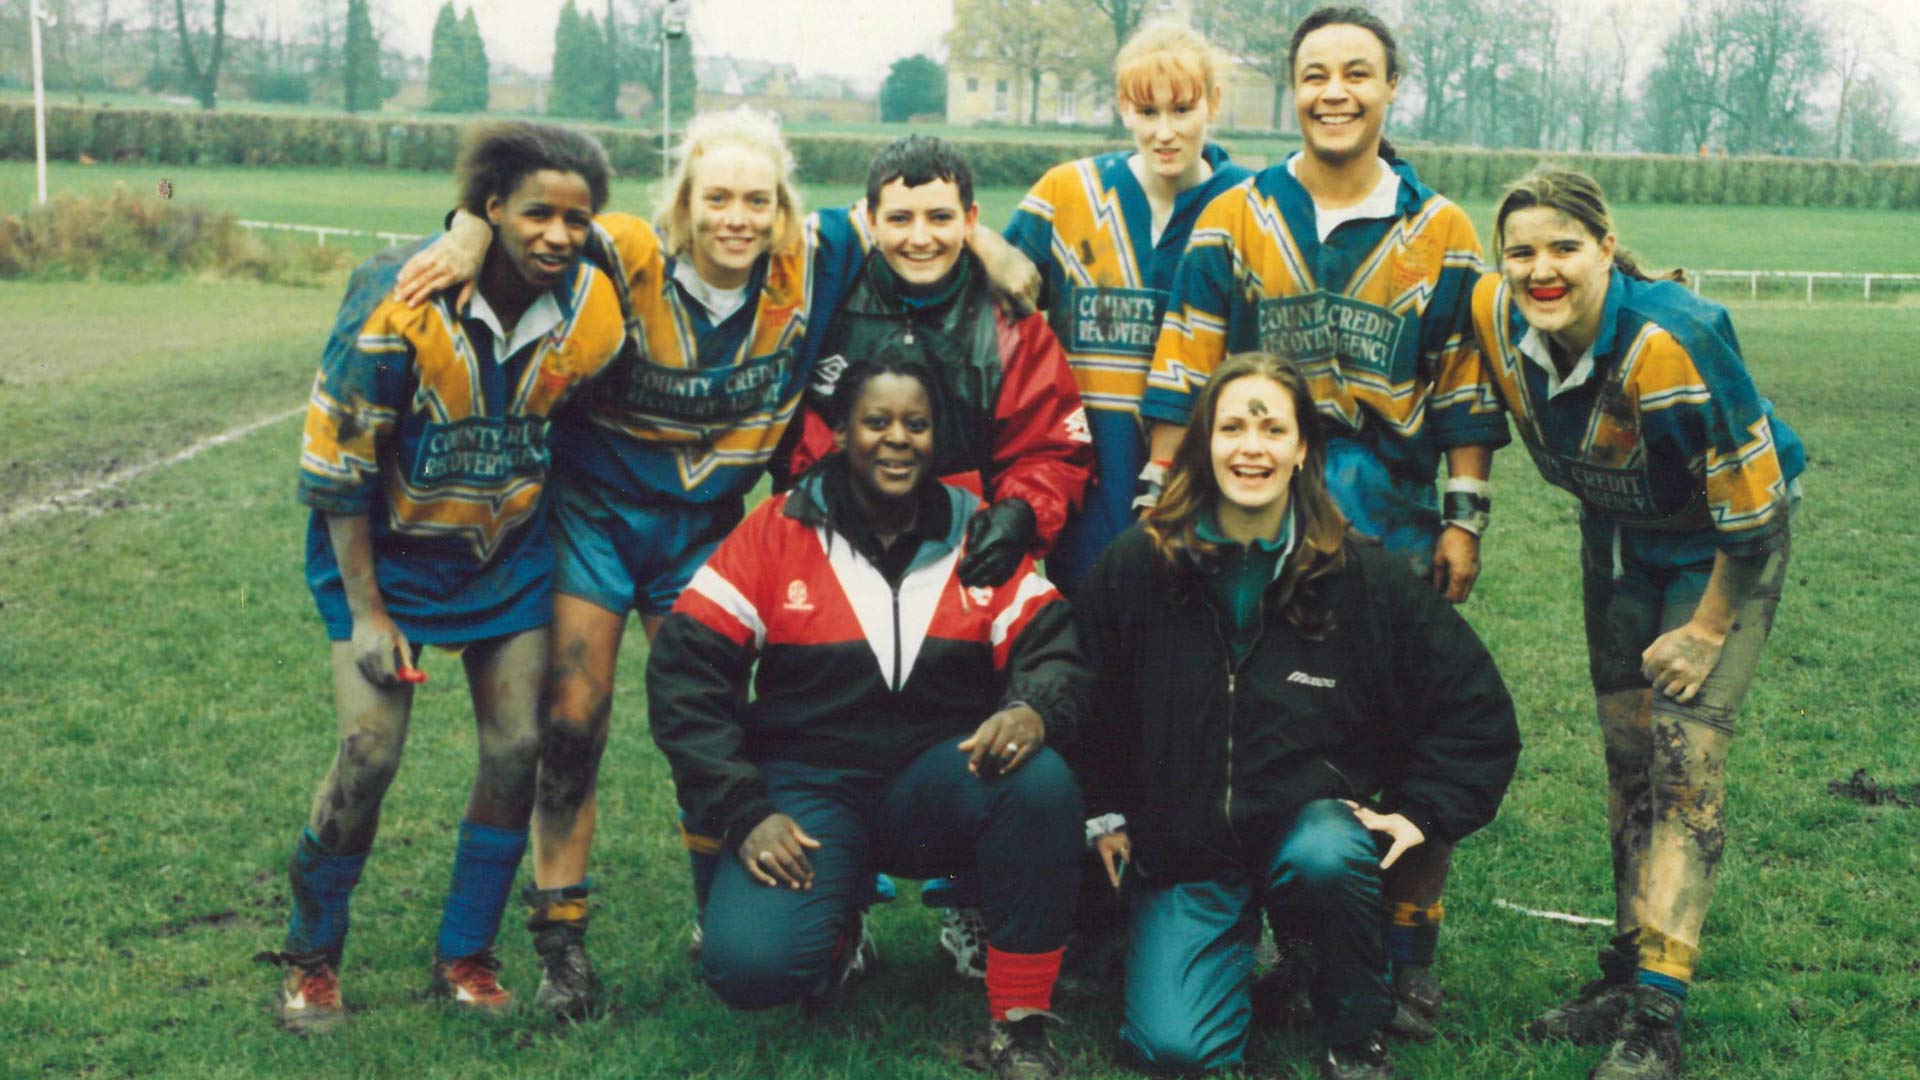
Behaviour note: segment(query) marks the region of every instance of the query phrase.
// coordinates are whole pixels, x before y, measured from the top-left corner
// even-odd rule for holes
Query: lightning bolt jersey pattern
[[[1718,550],[1737,557],[1766,553],[1786,534],[1790,489],[1806,464],[1801,440],[1758,392],[1744,364],[1727,310],[1670,281],[1643,282],[1615,270],[1609,282],[1598,338],[1563,381],[1550,374],[1545,344],[1526,322],[1500,274],[1483,275],[1473,292],[1473,318],[1485,365],[1484,402],[1506,409],[1545,479],[1580,498],[1584,530],[1609,530],[1616,560],[1664,572],[1710,564]]]
[[[715,326],[701,306],[682,295],[651,223],[626,214],[598,215],[586,255],[616,280],[628,318],[628,340],[616,363],[556,429],[556,452],[567,483],[582,480],[599,488],[658,502],[705,504],[743,495],[761,478],[797,408],[813,358],[807,340],[809,328],[825,322],[859,266],[864,249],[846,210],[825,210],[807,217],[798,240],[758,262],[747,285],[748,304]]]
[[[325,520],[327,514],[369,515],[378,585],[391,615],[411,640],[432,644],[472,641],[538,627],[549,621],[553,554],[541,503],[549,472],[548,424],[556,409],[612,360],[624,335],[619,299],[607,277],[583,261],[551,291],[560,319],[550,331],[508,357],[497,357],[492,332],[454,310],[448,293],[413,309],[389,299],[402,265],[424,243],[379,254],[354,272],[313,384],[302,441],[299,498],[313,509],[307,540],[307,576],[331,639],[347,640],[352,626]]]
[[[1223,149],[1209,144],[1202,153],[1212,170],[1211,178],[1179,195],[1157,239],[1153,236],[1151,207],[1124,151],[1064,163],[1047,172],[1020,203],[1005,234],[1041,271],[1049,321],[1069,360],[1086,409],[1096,457],[1095,476],[1084,509],[1069,522],[1048,557],[1048,575],[1069,594],[1099,553],[1132,521],[1133,482],[1146,462],[1146,441],[1138,413],[1175,272],[1199,214],[1214,198],[1252,176],[1250,171],[1231,162]]]
[[[1184,424],[1198,392],[1220,360],[1230,353],[1259,349],[1289,358],[1301,367],[1332,437],[1359,440],[1396,478],[1431,486],[1441,453],[1456,446],[1505,444],[1509,437],[1497,412],[1478,407],[1477,360],[1470,339],[1468,295],[1480,270],[1480,246],[1465,211],[1421,183],[1409,165],[1396,159],[1388,164],[1401,180],[1394,217],[1343,222],[1321,243],[1312,197],[1282,162],[1216,199],[1202,212],[1177,275],[1141,410],[1151,420]]]

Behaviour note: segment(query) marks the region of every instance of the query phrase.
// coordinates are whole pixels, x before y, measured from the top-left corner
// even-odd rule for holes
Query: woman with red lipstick
[[[670,762],[689,828],[725,840],[706,906],[700,973],[717,996],[736,1009],[830,1003],[844,991],[863,937],[863,902],[876,870],[922,878],[964,872],[981,881],[987,930],[986,982],[991,1070],[1002,1080],[1049,1080],[1066,1074],[1047,1037],[1052,991],[1073,911],[1082,835],[1078,786],[1052,745],[1068,736],[1080,714],[1085,684],[1068,607],[1024,554],[1004,584],[968,587],[959,578],[963,535],[981,499],[937,480],[936,433],[947,422],[939,376],[918,362],[884,354],[851,363],[835,383],[836,448],[783,493],[760,504],[726,540],[683,592],[654,643],[646,677],[651,731]]]
[[[1140,412],[1153,423],[1152,459],[1141,479],[1149,499],[1194,402],[1215,367],[1229,353],[1259,348],[1298,363],[1327,428],[1327,484],[1344,516],[1422,574],[1450,601],[1466,601],[1479,571],[1479,538],[1490,508],[1487,485],[1492,451],[1511,437],[1497,412],[1476,408],[1477,366],[1470,339],[1468,296],[1480,265],[1480,246],[1465,212],[1421,183],[1382,135],[1399,79],[1397,44],[1384,23],[1362,8],[1320,8],[1300,22],[1290,44],[1292,82],[1304,150],[1214,200],[1201,215],[1176,277]],[[1444,845],[1431,843],[1404,860],[1387,882],[1395,987],[1406,1007],[1395,1031],[1413,1038],[1431,1038],[1442,992],[1432,973],[1450,859]],[[1436,493],[1436,474],[1444,456],[1449,474],[1444,501]],[[1285,968],[1264,989],[1284,989]]]
[[[1133,867],[1123,1041],[1156,1076],[1238,1066],[1252,1018],[1251,973],[1262,912],[1277,925],[1299,927],[1314,957],[1308,998],[1327,1050],[1319,1073],[1337,1080],[1379,1080],[1393,1073],[1378,1035],[1396,1013],[1380,916],[1382,875],[1430,842],[1456,843],[1492,819],[1513,772],[1519,745],[1511,699],[1483,646],[1454,609],[1376,544],[1354,540],[1324,481],[1325,421],[1314,409],[1309,383],[1291,363],[1252,352],[1227,359],[1200,395],[1156,506],[1103,553],[1074,599],[1076,620],[1097,684],[1077,757],[1091,813],[1124,815],[1125,826],[1097,843],[1116,885],[1124,864]]]
[[[1480,280],[1473,297],[1474,320],[1492,393],[1510,413],[1544,477],[1580,499],[1584,606],[1590,670],[1606,754],[1618,934],[1600,956],[1602,976],[1528,1026],[1528,1036],[1612,1045],[1591,1075],[1599,1080],[1647,1080],[1680,1074],[1680,1024],[1724,838],[1725,767],[1740,704],[1753,676],[1781,594],[1805,449],[1750,380],[1726,310],[1671,280],[1652,280],[1619,245],[1602,191],[1590,176],[1546,167],[1510,186],[1497,209],[1495,235],[1501,270]]]

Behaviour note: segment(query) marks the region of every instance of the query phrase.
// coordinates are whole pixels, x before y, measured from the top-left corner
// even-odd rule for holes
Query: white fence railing
[[[1920,274],[1804,271],[1703,269],[1687,271],[1690,285],[1697,295],[1705,282],[1745,284],[1749,298],[1759,298],[1762,282],[1788,281],[1803,284],[1806,302],[1813,302],[1816,283],[1859,282],[1861,299],[1871,301],[1875,284],[1894,285],[1898,291],[1920,288]],[[325,246],[328,237],[371,237],[390,243],[403,243],[421,239],[421,234],[239,219],[237,224],[245,228],[299,232],[313,235],[320,246]]]
[[[1749,298],[1759,298],[1762,282],[1784,281],[1803,284],[1806,302],[1813,302],[1816,282],[1825,283],[1859,282],[1861,299],[1871,300],[1875,282],[1894,285],[1901,291],[1911,288],[1920,288],[1920,274],[1792,271],[1716,270],[1688,270],[1690,282],[1696,294],[1700,293],[1703,282],[1730,282],[1746,285]]]
[[[288,231],[312,234],[316,237],[319,246],[325,246],[329,236],[346,237],[372,237],[391,243],[401,243],[420,239],[422,234],[411,234],[385,231],[352,229],[348,228],[250,220],[237,220],[236,224],[244,228]]]

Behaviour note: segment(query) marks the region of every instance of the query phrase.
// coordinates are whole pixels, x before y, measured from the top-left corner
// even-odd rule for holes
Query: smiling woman
[[[1252,1015],[1250,978],[1260,916],[1311,950],[1310,997],[1326,1051],[1319,1074],[1337,1080],[1382,1080],[1394,1074],[1378,1036],[1401,1010],[1387,982],[1388,943],[1380,917],[1384,876],[1434,844],[1453,845],[1491,820],[1512,774],[1519,746],[1512,704],[1486,650],[1455,611],[1376,544],[1352,537],[1325,479],[1326,421],[1315,410],[1309,382],[1293,364],[1271,354],[1243,353],[1226,360],[1199,394],[1157,504],[1098,558],[1074,600],[1078,626],[1097,679],[1085,753],[1075,757],[1093,815],[1123,815],[1127,824],[1095,841],[1117,888],[1123,863],[1135,866],[1122,1040],[1148,1071],[1186,1074],[1240,1064]]]
[[[1006,580],[967,587],[960,556],[979,498],[936,479],[934,449],[939,429],[956,414],[940,409],[940,377],[914,357],[895,353],[852,362],[835,384],[836,451],[750,514],[694,577],[658,634],[648,663],[648,716],[656,741],[669,760],[689,829],[725,839],[703,918],[702,978],[721,1000],[736,1008],[832,1004],[872,961],[863,908],[875,870],[921,878],[973,874],[986,886],[988,1047],[996,1077],[1062,1077],[1065,1070],[1047,1035],[1053,991],[1074,905],[1082,829],[1077,785],[1053,744],[1071,735],[1085,687],[1066,604],[1023,552]]]

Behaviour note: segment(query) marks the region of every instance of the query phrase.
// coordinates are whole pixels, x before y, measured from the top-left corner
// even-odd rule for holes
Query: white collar
[[[561,323],[562,314],[552,290],[544,290],[521,316],[511,335],[507,334],[499,317],[477,288],[471,299],[467,317],[482,322],[491,334],[496,362],[503,363]]]
[[[732,289],[723,289],[706,282],[692,265],[691,259],[676,259],[673,265],[673,277],[707,312],[710,323],[717,325],[736,313],[745,304],[746,284]]]
[[[1589,345],[1563,381],[1552,360],[1550,344],[1546,336],[1530,325],[1518,344],[1518,348],[1525,357],[1543,370],[1547,380],[1549,400],[1583,385],[1593,377],[1595,370],[1595,357],[1593,343]]]
[[[1397,173],[1383,162],[1380,179],[1366,197],[1353,206],[1329,210],[1315,204],[1316,227],[1319,238],[1323,243],[1335,228],[1349,221],[1386,219],[1397,216],[1401,180]],[[1298,181],[1297,163],[1301,154],[1296,153],[1286,158],[1286,169]]]

